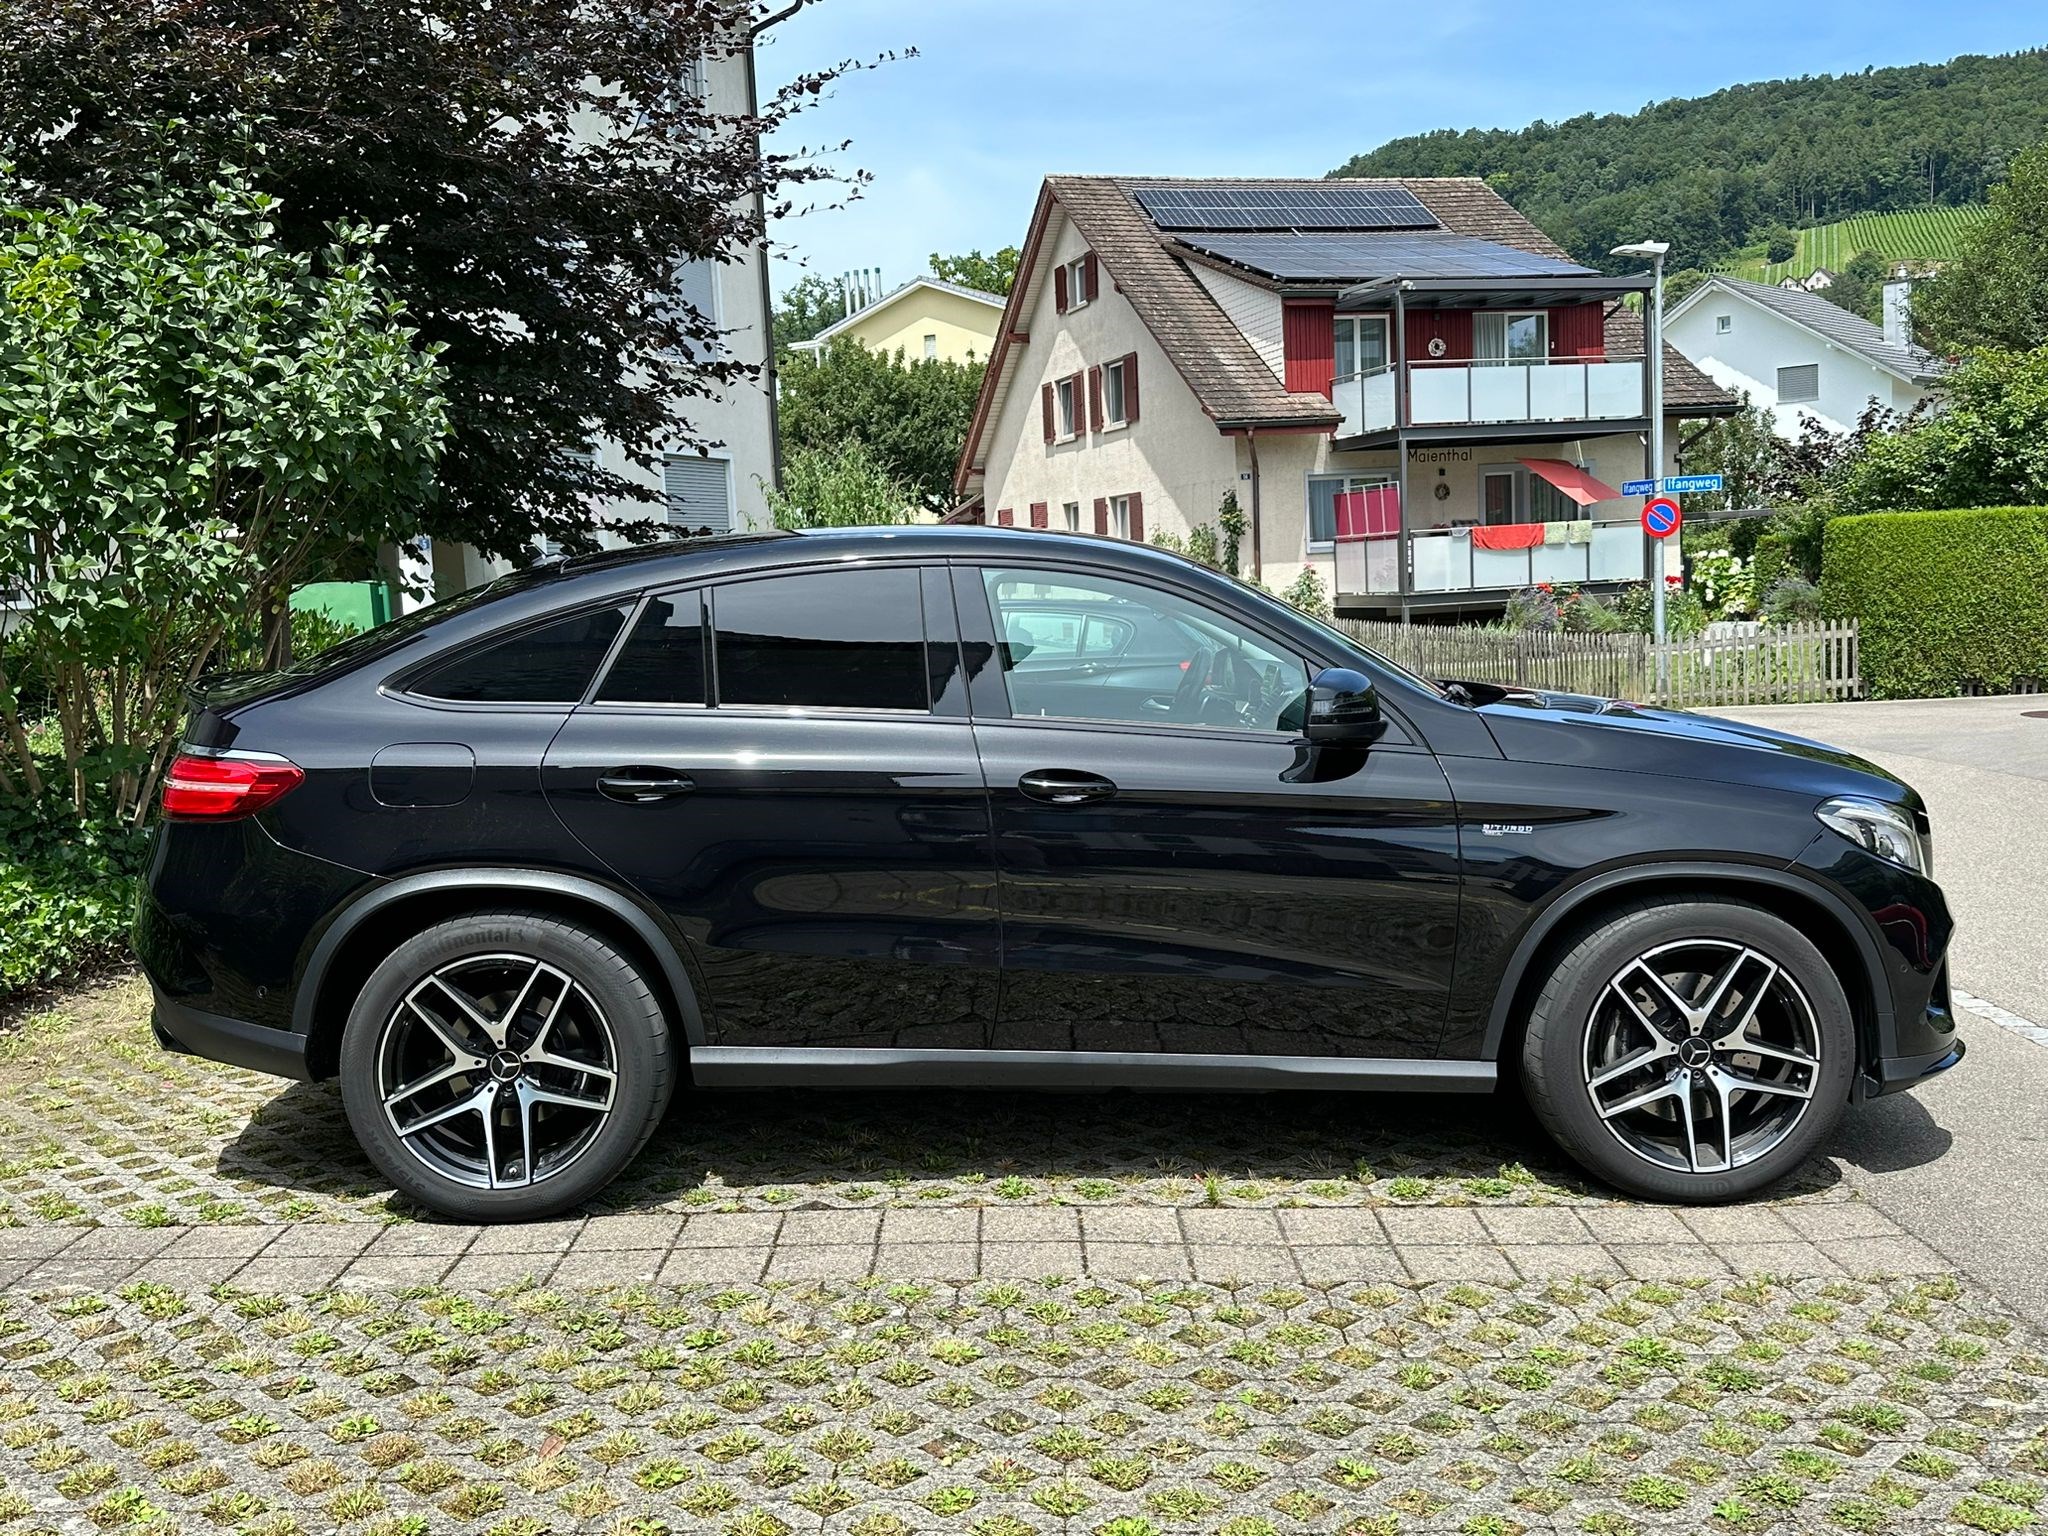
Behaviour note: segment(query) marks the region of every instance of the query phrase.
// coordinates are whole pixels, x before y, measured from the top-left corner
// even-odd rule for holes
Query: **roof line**
[[[912,290],[920,287],[933,289],[986,304],[991,307],[1001,309],[1008,303],[1005,297],[927,275],[921,275],[909,280],[822,330],[807,341],[793,344],[793,349],[814,350],[857,322],[885,307]]]

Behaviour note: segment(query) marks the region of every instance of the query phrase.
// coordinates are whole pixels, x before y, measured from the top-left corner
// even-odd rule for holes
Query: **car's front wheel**
[[[604,938],[548,914],[502,911],[462,916],[437,924],[399,945],[372,974],[351,1011],[342,1040],[339,1080],[350,1121],[367,1154],[400,1191],[440,1213],[466,1221],[518,1221],[548,1216],[586,1201],[611,1181],[649,1138],[669,1100],[673,1079],[670,1035],[663,1009],[638,967]]]
[[[1763,1190],[1798,1170],[1831,1135],[1846,1105],[1856,1055],[1853,1019],[1843,987],[1825,957],[1805,936],[1776,915],[1745,903],[1705,898],[1638,904],[1609,915],[1568,944],[1527,1020],[1522,1067],[1531,1107],[1566,1152],[1601,1179],[1632,1194],[1686,1203],[1734,1200]]]

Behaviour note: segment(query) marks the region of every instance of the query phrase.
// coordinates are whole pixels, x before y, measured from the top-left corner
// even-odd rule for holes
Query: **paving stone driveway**
[[[1643,1207],[1583,1183],[1503,1106],[1324,1098],[708,1095],[683,1105],[603,1211],[566,1221],[486,1230],[420,1219],[386,1195],[348,1138],[333,1094],[156,1052],[132,981],[78,995],[0,1040],[0,1530],[532,1535],[558,1531],[1126,1536],[1685,1531],[2021,1529],[2036,1521],[2048,1468],[2043,1342],[1818,1162],[1778,1200],[1711,1212]]]

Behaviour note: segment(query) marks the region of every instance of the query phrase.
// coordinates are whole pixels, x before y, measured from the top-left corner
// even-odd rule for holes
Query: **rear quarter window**
[[[627,610],[622,605],[580,613],[477,646],[419,676],[408,691],[421,696],[446,702],[572,704],[579,702],[624,624]]]

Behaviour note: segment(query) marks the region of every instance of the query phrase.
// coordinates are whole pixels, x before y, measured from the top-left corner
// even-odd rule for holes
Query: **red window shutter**
[[[1049,526],[1048,508],[1047,503],[1031,503],[1029,507],[1029,526],[1035,529],[1043,529]]]
[[[1091,251],[1084,256],[1085,300],[1093,301],[1099,296],[1099,263],[1096,255]]]
[[[999,526],[1013,526],[1013,510],[1009,508],[1000,508],[996,514],[996,521]]]
[[[1053,384],[1047,383],[1042,388],[1042,409],[1044,441],[1049,445],[1055,440],[1056,432],[1055,407],[1055,390]]]
[[[1133,352],[1123,357],[1123,371],[1126,419],[1128,423],[1135,424],[1139,417],[1138,353]]]
[[[1107,534],[1109,530],[1109,504],[1107,498],[1098,497],[1094,501],[1094,510],[1095,532],[1099,534]]]
[[[1064,315],[1070,307],[1069,282],[1069,272],[1065,264],[1055,269],[1055,295],[1057,312]]]
[[[1142,493],[1134,492],[1128,496],[1128,532],[1131,540],[1142,543],[1145,539]]]
[[[1088,400],[1092,429],[1099,432],[1105,426],[1102,387],[1102,371],[1100,365],[1091,367],[1088,371]]]

